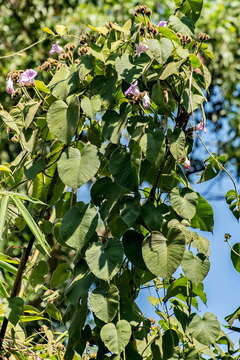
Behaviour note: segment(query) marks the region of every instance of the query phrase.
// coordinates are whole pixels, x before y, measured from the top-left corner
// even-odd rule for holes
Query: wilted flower
[[[140,56],[143,52],[147,51],[149,48],[146,44],[140,44],[136,46],[136,56]]]
[[[59,43],[55,43],[53,44],[52,45],[52,46],[49,52],[50,55],[52,55],[56,53],[59,54],[63,52],[63,48],[62,47],[57,44]]]
[[[202,131],[202,130],[206,133],[207,130],[206,129],[205,123],[202,119],[199,124],[195,127],[195,131]]]
[[[135,96],[139,96],[140,92],[140,91],[137,85],[138,85],[138,81],[137,80],[133,82],[130,86],[125,92],[125,94],[124,92],[125,96],[131,95]]]
[[[168,24],[168,22],[166,21],[160,21],[157,25],[160,27],[166,27]]]
[[[142,99],[143,106],[146,110],[147,109],[150,107],[150,98],[147,92],[146,91]]]
[[[187,158],[186,157],[183,163],[183,167],[186,169],[191,169],[191,164],[189,159]]]
[[[15,92],[13,84],[13,81],[11,77],[9,77],[6,82],[6,92],[11,95],[13,95]]]
[[[22,84],[28,83],[32,83],[36,76],[38,75],[36,71],[32,69],[28,69],[26,70],[22,73],[21,74],[19,78],[18,82]]]

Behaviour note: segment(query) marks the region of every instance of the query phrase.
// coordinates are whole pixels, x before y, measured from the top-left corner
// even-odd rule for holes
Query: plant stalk
[[[19,294],[21,287],[22,280],[24,271],[29,257],[34,243],[35,238],[33,237],[32,237],[29,242],[27,247],[24,249],[20,262],[16,276],[12,290],[10,295],[10,299],[15,297]],[[2,349],[2,347],[6,332],[9,320],[5,317],[4,317],[0,332],[0,352]]]

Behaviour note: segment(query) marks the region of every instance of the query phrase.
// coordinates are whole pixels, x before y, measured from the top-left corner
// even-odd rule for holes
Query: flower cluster
[[[14,80],[22,86],[29,86],[33,85],[33,82],[36,77],[38,74],[35,70],[31,69],[28,69],[24,71],[18,71],[20,72],[15,71],[15,72],[9,75],[6,81],[6,92],[12,96],[16,93],[16,90],[14,88]]]
[[[136,102],[142,101],[142,104],[145,109],[151,108],[150,107],[150,98],[147,92],[146,91],[140,92],[139,88],[138,87],[138,82],[136,79],[125,92],[124,94],[125,96],[130,98]]]

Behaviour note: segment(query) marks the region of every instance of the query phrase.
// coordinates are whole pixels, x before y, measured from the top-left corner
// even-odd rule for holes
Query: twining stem
[[[14,297],[18,296],[19,292],[20,292],[23,275],[26,265],[32,249],[34,242],[35,238],[33,236],[29,241],[28,245],[23,251],[22,255],[18,269],[14,283],[10,296],[10,298],[14,298]],[[2,349],[2,347],[6,332],[9,320],[5,317],[4,317],[0,332],[0,352]]]

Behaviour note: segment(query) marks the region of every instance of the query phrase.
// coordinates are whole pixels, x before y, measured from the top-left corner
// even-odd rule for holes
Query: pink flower
[[[52,45],[52,46],[49,52],[50,55],[52,55],[56,53],[59,54],[63,52],[63,48],[56,43],[55,43],[53,44]]]
[[[145,44],[142,43],[142,44],[137,45],[136,48],[136,56],[138,56],[138,57],[143,53],[149,49],[149,47]]]
[[[207,132],[206,128],[205,123],[202,119],[199,124],[195,127],[195,131],[202,131],[202,130],[206,133]]]
[[[126,96],[130,95],[137,96],[140,94],[140,91],[137,85],[138,85],[138,81],[136,80],[137,81],[133,81],[135,82],[131,84],[129,88],[125,91],[124,95]]]
[[[29,83],[33,82],[33,81],[37,75],[38,75],[36,71],[32,69],[28,69],[26,70],[22,73],[21,74],[19,78],[18,82],[22,84]]]
[[[6,82],[6,92],[11,95],[14,95],[15,91],[13,85],[13,79],[12,81],[11,77],[9,77]]]
[[[186,157],[183,163],[183,167],[186,169],[191,169],[191,164],[189,159],[187,158]]]
[[[146,110],[147,109],[150,107],[150,98],[147,92],[146,91],[142,99],[143,106]]]
[[[169,24],[168,23],[167,21],[160,21],[157,25],[157,26],[161,27],[165,27]]]

